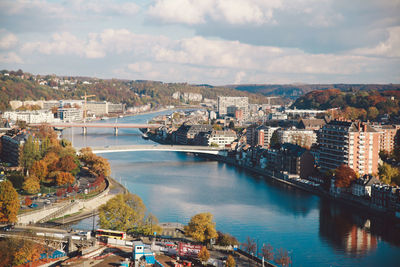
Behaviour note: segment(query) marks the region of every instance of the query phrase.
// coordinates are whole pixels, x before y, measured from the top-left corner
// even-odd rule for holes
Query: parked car
[[[36,208],[39,206],[35,203],[33,203],[28,207],[32,208]]]

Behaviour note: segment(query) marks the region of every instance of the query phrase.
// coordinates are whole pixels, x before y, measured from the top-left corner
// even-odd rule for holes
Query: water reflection
[[[341,251],[353,257],[358,257],[366,255],[376,250],[378,242],[381,238],[397,246],[400,246],[400,232],[394,221],[380,216],[371,216],[362,212],[355,213],[351,208],[326,200],[321,200],[319,221],[320,221],[319,233],[321,238],[328,242],[337,251]]]

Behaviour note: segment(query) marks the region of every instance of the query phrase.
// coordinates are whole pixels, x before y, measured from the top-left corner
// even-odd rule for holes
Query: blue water
[[[190,154],[170,152],[130,152],[102,154],[110,161],[112,168],[112,176],[121,181],[131,192],[140,195],[149,211],[157,216],[161,222],[176,222],[187,223],[191,216],[200,212],[212,212],[218,229],[235,235],[242,243],[248,236],[254,238],[259,245],[269,243],[275,248],[284,248],[288,250],[293,259],[293,266],[397,266],[400,258],[400,233],[399,226],[392,222],[339,205],[310,194],[260,177],[225,164],[196,157]],[[85,138],[76,128],[73,133],[65,130],[64,136],[73,140],[75,146],[96,146],[152,143],[152,141],[142,139],[138,129],[120,129],[120,135],[116,137],[112,135],[114,129],[89,129],[89,134]],[[118,122],[145,122],[155,115],[151,114],[118,119]],[[92,229],[92,220],[87,218],[76,226]]]

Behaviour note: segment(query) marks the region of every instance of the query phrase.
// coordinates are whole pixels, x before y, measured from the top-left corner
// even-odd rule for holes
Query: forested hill
[[[277,85],[262,85],[264,84],[256,85],[228,85],[227,87],[235,89],[242,91],[246,91],[254,93],[258,93],[262,94],[266,96],[280,96],[295,99],[300,96],[312,91],[317,90],[337,89],[341,91],[351,91],[355,92],[360,91],[370,91],[393,90],[400,90],[400,84],[299,84]]]
[[[108,101],[116,103],[125,103],[128,107],[141,105],[150,103],[154,107],[160,105],[176,105],[182,103],[171,97],[174,92],[189,93],[197,93],[201,94],[203,98],[215,99],[219,96],[248,96],[250,103],[261,103],[267,101],[263,95],[246,92],[224,87],[215,87],[207,85],[193,85],[185,83],[165,83],[161,82],[140,80],[136,81],[113,79],[101,79],[85,77],[63,77],[52,75],[41,76],[24,73],[20,70],[16,72],[4,70],[0,72],[0,110],[3,111],[9,108],[9,100],[37,100],[80,99],[85,93],[89,95],[93,94],[97,96],[90,100],[104,101]]]
[[[325,109],[338,108],[339,116],[351,119],[375,120],[377,116],[386,114],[398,118],[400,115],[400,90],[370,91],[347,92],[343,92],[337,89],[330,89],[326,90],[316,90],[308,93],[298,98],[297,99],[292,106],[298,109]]]

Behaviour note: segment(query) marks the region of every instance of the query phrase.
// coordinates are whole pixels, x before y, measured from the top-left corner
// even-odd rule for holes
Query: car
[[[39,206],[35,203],[31,203],[33,204],[29,205],[30,208],[36,208]]]
[[[13,229],[14,229],[14,225],[9,225],[2,227],[1,230],[4,231],[9,231]]]

